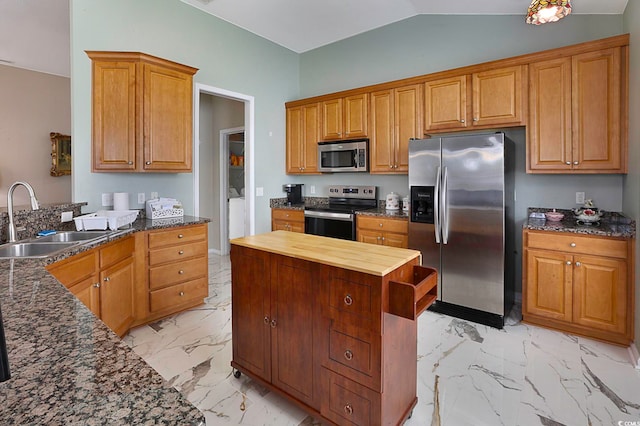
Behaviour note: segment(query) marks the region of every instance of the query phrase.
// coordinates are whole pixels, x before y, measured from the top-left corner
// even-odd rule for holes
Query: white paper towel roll
[[[116,192],[115,194],[114,192],[114,204],[113,208],[115,211],[128,210],[129,210],[129,193],[120,192]]]

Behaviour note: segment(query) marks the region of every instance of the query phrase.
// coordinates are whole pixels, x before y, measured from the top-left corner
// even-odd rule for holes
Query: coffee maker
[[[282,187],[284,192],[286,192],[287,196],[287,205],[291,206],[294,205],[300,205],[304,203],[303,199],[302,190],[303,184],[286,184]]]

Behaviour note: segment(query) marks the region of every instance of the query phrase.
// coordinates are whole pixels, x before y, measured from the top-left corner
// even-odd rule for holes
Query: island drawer
[[[199,257],[180,262],[175,262],[160,266],[153,267],[149,269],[149,289],[153,290],[169,286],[177,283],[194,279],[200,277],[207,277],[208,269],[208,265],[205,258]]]
[[[205,277],[150,292],[150,308],[151,312],[156,312],[171,308],[175,308],[187,303],[191,303],[199,299],[201,300],[208,296],[208,285],[207,278]]]
[[[339,311],[359,316],[371,316],[373,311],[371,288],[368,284],[351,281],[339,278],[334,278],[330,283],[330,299],[329,303],[330,307]]]
[[[339,363],[345,366],[365,374],[370,377],[372,374],[372,348],[370,336],[361,336],[358,338],[332,328],[330,329],[330,345],[329,356],[332,361]]]
[[[612,239],[600,236],[590,236],[567,233],[534,231],[525,231],[525,245],[530,248],[535,248],[549,250],[555,250],[570,253],[597,255],[609,257],[623,258],[627,258],[627,240],[622,240]]]
[[[164,263],[175,261],[180,261],[197,256],[203,256],[207,254],[208,248],[207,240],[198,242],[185,244],[152,250],[149,251],[149,265],[153,266]]]
[[[359,425],[366,426],[376,423],[375,419],[381,419],[380,407],[381,399],[380,395],[368,388],[330,371],[325,369],[323,376],[323,386],[328,394],[328,398],[322,398],[321,414],[325,417],[339,424]]]
[[[182,244],[195,241],[206,240],[207,233],[206,232],[206,225],[197,225],[199,226],[183,227],[158,231],[153,231],[148,234],[148,247],[151,249],[168,246],[176,244]]]

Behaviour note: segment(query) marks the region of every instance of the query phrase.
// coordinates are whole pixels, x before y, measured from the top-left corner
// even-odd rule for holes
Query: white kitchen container
[[[138,210],[131,210],[113,211],[101,210],[94,213],[80,216],[74,218],[77,231],[86,230],[104,230],[108,229],[115,230],[128,225],[134,222],[139,212]]]

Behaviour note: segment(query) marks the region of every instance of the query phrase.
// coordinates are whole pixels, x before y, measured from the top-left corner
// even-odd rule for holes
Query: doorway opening
[[[240,226],[243,235],[253,235],[255,231],[254,166],[253,160],[254,128],[254,97],[196,83],[194,94],[194,133],[198,138],[194,148],[194,215],[210,218],[208,250],[213,253],[224,255],[229,253],[229,200],[233,198],[234,210],[243,210],[243,218],[235,217],[234,226]],[[237,139],[242,135],[242,146],[238,143],[232,142],[233,148],[229,149],[228,138]],[[231,182],[239,196],[244,189],[244,197],[236,197],[230,186]],[[233,168],[231,152],[234,153],[236,164]],[[243,167],[239,166],[241,152]]]

